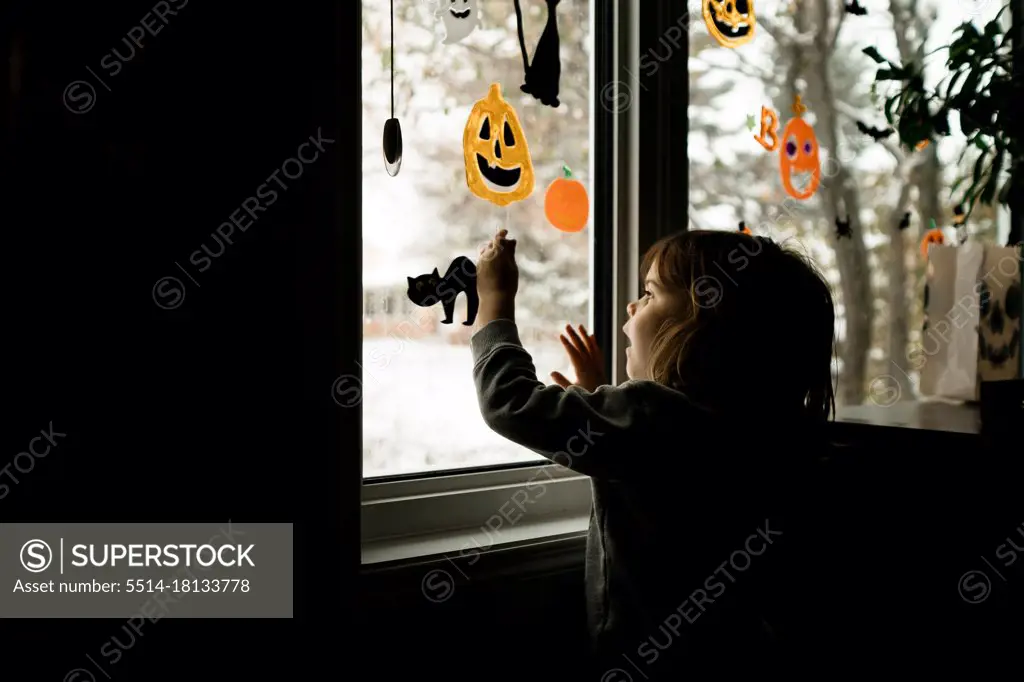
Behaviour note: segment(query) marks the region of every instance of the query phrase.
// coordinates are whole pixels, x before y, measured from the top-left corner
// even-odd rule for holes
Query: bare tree
[[[843,164],[837,164],[832,178],[820,186],[829,242],[835,252],[840,278],[841,296],[845,333],[840,342],[842,363],[839,381],[838,401],[847,404],[860,404],[865,398],[868,356],[871,347],[874,313],[872,285],[860,214],[861,205],[857,186],[848,168]],[[831,64],[839,34],[846,14],[841,11],[833,17],[833,4],[827,0],[815,0],[804,3],[794,17],[795,33],[787,36],[779,29],[772,34],[792,53],[786,85],[793,99],[798,92],[796,85],[799,78],[805,81],[816,119],[815,130],[820,146],[835,154],[839,148],[839,124],[836,99],[832,84]],[[837,218],[848,219],[853,234],[848,237],[839,237],[831,226]]]
[[[900,187],[893,214],[887,222],[890,241],[889,266],[889,325],[888,358],[902,367],[908,350],[910,329],[910,312],[908,301],[907,256],[907,235],[900,227],[903,214],[909,208],[911,188],[916,184],[918,191],[917,206],[920,226],[927,226],[932,219],[941,220],[939,195],[941,179],[936,146],[909,156],[893,144],[887,144],[886,149],[897,159]],[[901,62],[905,64],[923,58],[930,22],[926,23],[919,13],[918,0],[890,0],[893,28]],[[904,371],[892,372],[899,385],[899,400],[913,399],[914,391]],[[911,292],[916,291],[916,276],[909,284]],[[911,245],[910,254],[913,259],[916,253]]]

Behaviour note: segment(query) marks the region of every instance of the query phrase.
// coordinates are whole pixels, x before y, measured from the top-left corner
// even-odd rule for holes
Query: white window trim
[[[363,564],[378,563],[455,551],[460,547],[475,546],[482,550],[545,538],[577,536],[586,529],[592,501],[590,479],[555,464],[543,464],[486,472],[468,472],[378,483],[371,480],[362,485],[361,527]],[[612,383],[617,384],[625,380],[625,338],[621,328],[626,305],[636,292],[638,260],[638,170],[639,98],[634,90],[630,108],[615,118],[614,168],[616,192],[612,225],[613,255],[615,271],[613,305],[618,314],[612,316]],[[639,17],[638,0],[614,3],[616,15],[615,58],[620,76],[618,87],[635,88],[631,80],[638,54]],[[596,90],[591,102],[592,116],[601,96]]]
[[[373,563],[429,554],[451,553],[471,546],[483,549],[533,539],[556,532],[585,529],[591,506],[591,488],[589,478],[556,465],[547,464],[506,470],[463,473],[393,482],[364,484],[361,517],[363,563]],[[420,546],[420,551],[410,553],[411,546]]]

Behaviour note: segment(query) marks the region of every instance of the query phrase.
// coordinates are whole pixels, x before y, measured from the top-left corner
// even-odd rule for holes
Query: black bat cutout
[[[546,24],[539,41],[531,65],[526,49],[520,0],[514,0],[518,26],[518,34],[524,67],[524,83],[521,87],[522,91],[533,96],[544,104],[556,108],[560,107],[559,94],[559,84],[561,72],[560,51],[560,39],[558,31],[556,8],[561,0],[546,0],[548,15]]]
[[[850,14],[857,16],[863,16],[867,14],[867,9],[860,5],[858,0],[851,0],[851,2],[845,4],[845,11]]]
[[[858,120],[856,124],[860,132],[870,136],[876,141],[884,140],[890,136],[895,132],[892,128],[881,129],[874,127],[869,127]]]
[[[906,212],[900,222],[898,226],[900,231],[904,231],[908,228],[910,224],[911,214],[910,212]]]
[[[844,222],[837,216],[835,221],[837,238],[841,239],[845,237],[852,238],[852,230],[850,226],[850,220],[848,215]]]

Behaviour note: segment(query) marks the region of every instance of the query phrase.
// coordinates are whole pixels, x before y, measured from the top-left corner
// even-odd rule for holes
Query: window
[[[958,165],[967,143],[954,114],[949,121],[954,134],[911,154],[900,150],[895,136],[880,143],[858,130],[857,122],[885,129],[884,93],[871,85],[878,67],[861,49],[874,45],[882,55],[905,63],[952,42],[954,29],[966,19],[981,27],[996,16],[1004,2],[900,0],[860,0],[864,16],[843,12],[843,3],[830,0],[757,0],[755,38],[732,50],[713,40],[698,10],[692,12],[689,61],[689,215],[693,228],[736,229],[743,220],[752,231],[782,240],[793,236],[813,255],[832,283],[837,303],[838,405],[860,405],[881,389],[894,396],[893,386],[879,387],[878,381],[899,382],[899,399],[918,398],[918,378],[906,359],[910,348],[921,343],[925,265],[918,247],[932,220],[952,238],[953,210],[960,194],[951,190],[958,177],[972,172],[975,156],[969,148]],[[758,143],[762,105],[779,112],[780,131],[792,116],[795,94],[800,94],[821,149],[821,186],[809,201],[791,200],[783,190],[778,159]],[[1005,244],[1009,229],[1009,211],[978,205],[969,222],[970,234],[987,242]],[[945,55],[942,50],[928,57],[927,87],[934,87],[945,74]],[[833,216],[855,215],[859,224],[851,238],[837,239]],[[897,228],[905,211],[912,215],[907,230]],[[1002,16],[1009,28],[1010,11]]]
[[[394,116],[400,121],[404,150],[400,171],[394,178],[387,173],[382,151],[382,130],[392,108],[391,6],[388,0],[362,1],[363,152],[363,468],[365,479],[486,466],[545,462],[536,455],[494,434],[481,420],[473,379],[465,295],[458,296],[452,324],[444,324],[442,307],[422,308],[409,300],[407,278],[438,271],[441,276],[458,255],[476,259],[479,246],[504,226],[516,240],[520,277],[517,318],[523,342],[532,355],[542,382],[555,370],[573,376],[557,336],[567,323],[592,325],[597,261],[591,256],[600,226],[593,209],[594,167],[594,36],[591,0],[563,0],[556,9],[561,47],[560,107],[553,108],[520,91],[525,72],[513,3],[480,1],[470,5],[479,15],[479,26],[460,41],[444,45],[445,30],[432,2],[394,0]],[[529,146],[537,178],[531,197],[502,209],[473,195],[467,187],[462,137],[472,105],[486,96],[491,83],[501,84],[502,95],[517,111]],[[587,187],[592,198],[591,221],[582,233],[563,233],[548,224],[543,210],[546,187],[563,174],[564,166]],[[548,18],[544,2],[522,0],[524,43],[531,58]]]

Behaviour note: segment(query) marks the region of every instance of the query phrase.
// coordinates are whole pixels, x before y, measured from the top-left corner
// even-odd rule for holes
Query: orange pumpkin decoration
[[[545,213],[548,220],[554,227],[564,232],[572,233],[582,231],[585,227],[589,217],[589,199],[586,189],[582,183],[573,178],[571,170],[567,166],[563,166],[564,176],[555,179],[548,187],[545,198]]]
[[[754,0],[702,0],[702,13],[710,35],[722,46],[732,48],[742,45],[750,41],[754,36],[756,28],[756,19],[754,7]]]
[[[748,226],[747,228],[745,221],[740,221],[738,231],[744,234],[752,236],[752,232]]]
[[[463,143],[467,184],[474,195],[503,207],[529,197],[534,190],[534,169],[525,134],[515,109],[502,97],[500,84],[493,82],[486,97],[476,102],[471,111],[464,132]]]
[[[791,197],[805,201],[814,195],[819,186],[821,174],[818,143],[813,128],[800,116],[807,110],[801,101],[801,97],[797,94],[794,105],[794,117],[787,123],[782,136],[782,149],[780,153],[780,171],[783,187]],[[802,187],[797,187],[793,181],[794,174],[800,174],[807,178]]]
[[[926,233],[921,243],[921,250],[923,258],[927,258],[930,244],[944,245],[944,235],[942,230],[938,228],[933,228]]]

